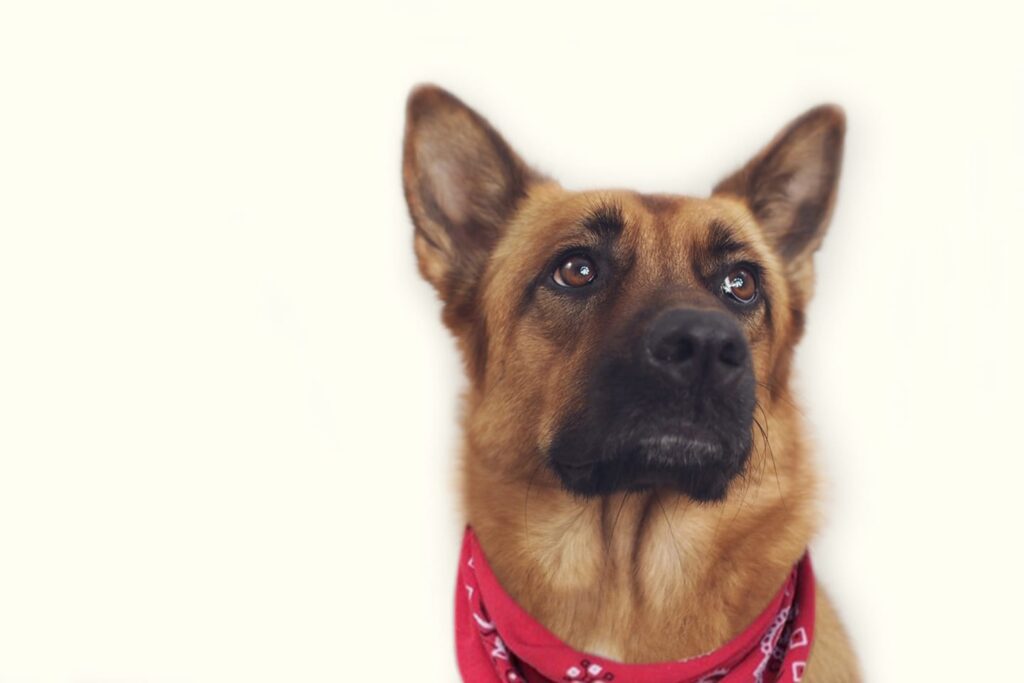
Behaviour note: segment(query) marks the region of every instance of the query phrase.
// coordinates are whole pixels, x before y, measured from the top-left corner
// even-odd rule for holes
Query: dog
[[[571,192],[527,164],[483,117],[442,88],[428,85],[413,89],[407,103],[402,172],[419,270],[443,301],[442,318],[459,345],[469,383],[464,402],[461,488],[467,531],[456,598],[459,662],[464,680],[577,681],[747,680],[735,673],[749,664],[749,680],[855,681],[861,678],[851,645],[832,604],[811,575],[805,551],[817,525],[817,475],[790,385],[790,368],[814,284],[813,255],[822,243],[835,203],[845,136],[845,115],[837,106],[819,106],[795,119],[745,165],[718,183],[707,198],[613,190]],[[669,667],[715,662],[715,669],[664,676]],[[739,664],[720,658],[748,639],[749,651]],[[553,666],[536,652],[539,643],[563,659]]]

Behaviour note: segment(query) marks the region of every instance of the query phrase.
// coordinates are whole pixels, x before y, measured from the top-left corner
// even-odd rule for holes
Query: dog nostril
[[[745,358],[744,346],[731,340],[724,342],[720,348],[718,356],[720,362],[726,365],[734,366],[738,366],[742,364]]]
[[[696,347],[693,339],[685,335],[681,336],[671,335],[660,343],[654,355],[659,361],[670,364],[677,364],[684,363],[691,359],[696,353]]]

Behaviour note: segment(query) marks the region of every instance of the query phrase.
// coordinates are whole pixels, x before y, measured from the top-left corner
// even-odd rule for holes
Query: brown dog
[[[413,91],[408,103],[403,172],[405,193],[415,226],[415,250],[422,274],[441,294],[444,321],[458,340],[469,376],[462,469],[465,513],[500,584],[530,614],[573,648],[625,663],[677,660],[714,650],[745,629],[779,590],[816,530],[816,475],[789,386],[790,365],[812,291],[812,255],[822,242],[835,199],[846,122],[840,109],[825,105],[800,116],[744,167],[718,184],[709,198],[638,194],[627,191],[570,192],[526,165],[487,122],[449,93],[429,85]],[[804,681],[857,681],[856,662],[836,614],[819,588],[814,642]]]

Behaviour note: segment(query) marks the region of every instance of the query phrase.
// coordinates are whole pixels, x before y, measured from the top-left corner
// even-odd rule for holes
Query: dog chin
[[[749,456],[749,444],[737,444],[730,448],[718,440],[704,435],[659,434],[641,438],[631,446],[608,455],[584,462],[574,461],[554,451],[550,457],[550,464],[567,490],[583,497],[600,496],[622,491],[644,491],[658,488],[673,490],[699,502],[716,502],[725,499],[731,481],[740,474]]]

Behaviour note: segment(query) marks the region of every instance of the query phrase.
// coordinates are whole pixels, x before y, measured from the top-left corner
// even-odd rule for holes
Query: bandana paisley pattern
[[[487,563],[474,532],[467,527],[460,556],[456,596],[456,651],[463,680],[469,683],[797,683],[801,682],[813,639],[815,583],[809,557],[805,553],[771,603],[745,631],[715,651],[686,660],[649,664],[624,664],[575,651],[532,618],[503,590]]]

